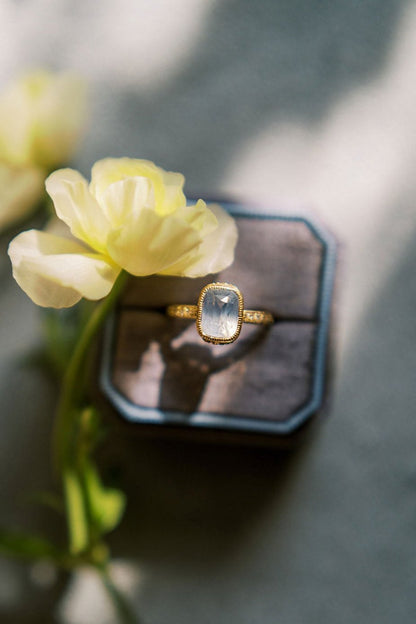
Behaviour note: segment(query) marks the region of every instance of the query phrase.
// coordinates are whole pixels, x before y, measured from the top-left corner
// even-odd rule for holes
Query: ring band
[[[168,306],[167,310],[168,316],[184,319],[196,320],[198,307],[197,305],[173,304]],[[265,311],[244,309],[242,322],[257,324],[270,324],[274,322],[274,318],[270,313]]]
[[[263,325],[272,324],[274,319],[271,313],[263,310],[245,310],[243,296],[239,289],[232,284],[216,282],[206,285],[200,293],[197,305],[179,304],[173,304],[168,306],[166,311],[168,315],[175,318],[196,320],[196,324],[199,334],[204,341],[216,344],[227,344],[233,342],[238,338],[243,322]]]

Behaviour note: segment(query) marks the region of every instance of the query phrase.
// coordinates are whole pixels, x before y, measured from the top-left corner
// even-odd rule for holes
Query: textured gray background
[[[146,624],[231,624],[414,623],[416,616],[416,421],[414,411],[416,362],[414,316],[416,297],[415,204],[416,104],[416,5],[405,0],[278,0],[260,1],[180,0],[78,2],[43,0],[3,1],[0,5],[0,81],[37,64],[81,70],[92,84],[93,112],[91,126],[74,162],[85,174],[95,159],[108,155],[139,155],[185,173],[188,191],[228,192],[290,207],[311,206],[344,242],[338,297],[338,346],[336,388],[331,414],[307,449],[285,459],[269,452],[126,441],[118,459],[131,502],[129,513],[113,543],[120,582],[127,588]],[[50,384],[35,370],[22,365],[22,357],[38,343],[38,312],[11,280],[2,239],[0,261],[0,477],[1,523],[53,531],[47,514],[24,504],[25,491],[43,487],[48,478],[47,446],[53,398]],[[0,560],[0,613],[2,622],[46,622],[55,614],[66,624],[114,621],[94,579],[83,572],[51,602],[47,571]]]

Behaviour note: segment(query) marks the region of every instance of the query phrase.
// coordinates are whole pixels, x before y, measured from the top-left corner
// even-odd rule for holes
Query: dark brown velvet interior
[[[115,345],[113,364],[113,382],[117,389],[134,404],[191,414],[200,411],[242,417],[278,420],[286,420],[309,400],[313,375],[313,352],[317,324],[316,313],[322,257],[322,246],[303,222],[245,218],[238,218],[239,240],[234,264],[220,274],[195,280],[183,278],[157,277],[132,279],[117,314]],[[237,285],[243,293],[246,308],[267,309],[278,319],[272,327],[244,325],[239,339],[231,345],[219,346],[204,343],[197,333],[194,322],[168,318],[163,308],[170,303],[196,303],[200,288],[211,281],[225,281]]]

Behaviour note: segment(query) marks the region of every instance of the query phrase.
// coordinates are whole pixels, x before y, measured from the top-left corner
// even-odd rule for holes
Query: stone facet
[[[226,340],[232,340],[236,335],[238,331],[239,321],[239,296],[234,290],[223,286],[211,286],[205,293],[202,301],[200,315],[200,327],[204,335],[213,339]]]

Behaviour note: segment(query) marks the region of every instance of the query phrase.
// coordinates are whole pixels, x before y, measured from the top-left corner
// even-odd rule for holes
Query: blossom
[[[43,192],[43,181],[51,169],[64,163],[70,158],[77,144],[84,124],[86,103],[84,82],[78,77],[65,73],[52,73],[44,71],[37,71],[26,75],[11,83],[0,96],[0,179],[2,183],[0,193],[0,230],[27,215],[41,197]]]
[[[39,169],[35,167],[17,167],[0,161],[0,231],[8,227],[26,216],[42,195],[44,183],[44,177]]]
[[[238,232],[233,218],[218,205],[207,206],[203,200],[198,200],[195,205],[188,206],[183,191],[184,178],[181,174],[165,171],[150,161],[126,158],[115,159],[109,158],[94,163],[90,185],[80,173],[72,169],[61,169],[51,174],[46,181],[46,189],[53,201],[57,216],[69,229],[64,234],[51,231],[30,230],[19,235],[10,243],[9,250],[15,279],[32,300],[40,306],[61,308],[72,306],[83,297],[93,300],[101,299],[109,293],[121,269],[137,277],[154,274],[196,277],[218,272],[232,263]]]
[[[0,96],[0,159],[10,164],[21,166],[37,166],[47,171],[67,161],[74,151],[84,124],[86,103],[84,82],[77,76],[67,73],[53,73],[45,71],[36,71],[22,77],[8,86]]]

